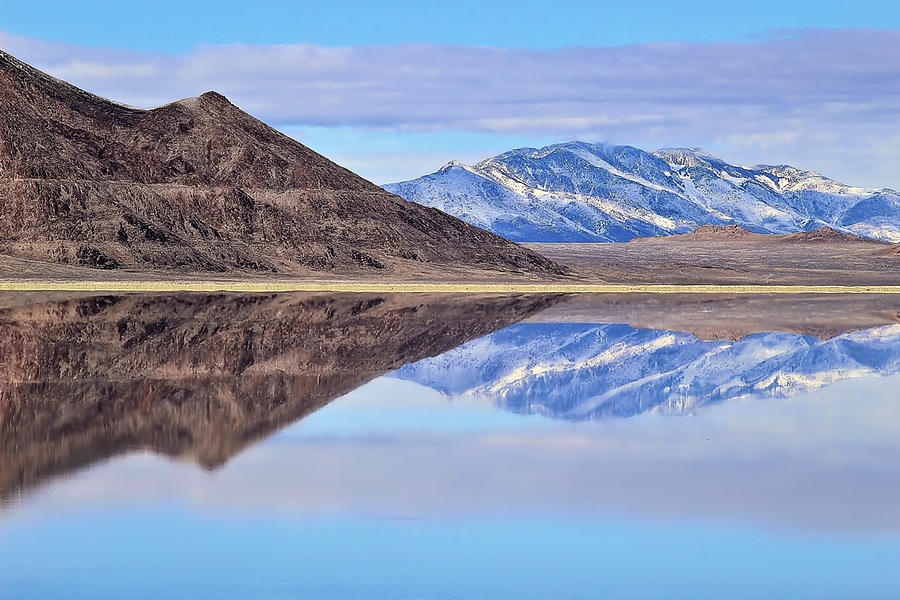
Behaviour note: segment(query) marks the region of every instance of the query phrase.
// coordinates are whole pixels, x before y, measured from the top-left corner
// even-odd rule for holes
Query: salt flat
[[[580,294],[612,293],[631,294],[635,293],[666,294],[900,294],[900,285],[800,285],[646,284],[620,284],[564,282],[526,283],[467,283],[409,282],[405,283],[315,280],[225,280],[221,281],[185,280],[64,280],[56,281],[48,280],[9,279],[0,281],[0,291],[147,292],[248,292],[271,293],[279,292],[444,293],[553,293]]]

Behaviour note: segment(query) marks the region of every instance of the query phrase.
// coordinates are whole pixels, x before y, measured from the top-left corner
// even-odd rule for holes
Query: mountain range
[[[647,152],[634,147],[575,142],[512,150],[470,166],[453,161],[433,174],[383,187],[409,200],[438,209],[517,242],[622,242],[638,237],[686,233],[702,225],[738,225],[756,233],[793,233],[828,226],[840,231],[891,242],[900,242],[900,194],[890,189],[865,189],[841,184],[817,173],[783,165],[737,166],[695,148],[670,148]]]
[[[437,210],[410,203],[382,189],[243,112],[218,93],[209,92],[146,111],[104,99],[52,77],[0,51],[0,257],[111,270],[324,274],[401,277],[456,272],[466,276],[476,272],[548,275],[561,272],[561,268],[537,254]]]
[[[393,375],[432,388],[451,397],[470,397],[487,401],[512,412],[573,420],[584,420],[632,416],[643,413],[689,414],[704,406],[742,397],[776,396],[781,397],[812,391],[840,380],[874,375],[883,376],[900,373],[900,324],[891,324],[823,339],[792,333],[754,333],[738,340],[704,340],[685,332],[636,328],[625,324],[568,323],[518,323],[435,357],[403,366]]]

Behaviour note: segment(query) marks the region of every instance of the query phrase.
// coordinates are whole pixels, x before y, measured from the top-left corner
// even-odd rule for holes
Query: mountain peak
[[[468,166],[459,161],[455,160],[451,160],[444,165],[439,169],[439,172],[445,172],[451,169],[456,168],[463,168],[464,170]]]
[[[224,109],[232,107],[237,108],[234,104],[229,101],[227,97],[215,91],[207,91],[200,95],[181,99],[159,108],[164,108],[164,106],[170,106],[175,105],[190,108]]]
[[[218,104],[231,104],[231,102],[223,95],[215,91],[208,91],[204,93],[198,98],[204,101],[211,103]]]

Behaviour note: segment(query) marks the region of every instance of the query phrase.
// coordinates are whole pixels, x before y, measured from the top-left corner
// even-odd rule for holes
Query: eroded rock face
[[[555,302],[556,296],[397,295],[349,294],[181,295],[93,296],[45,301],[6,297],[0,307],[0,498],[45,480],[132,449],[148,449],[170,456],[185,456],[210,469],[222,464],[242,448],[303,417],[371,379],[410,362],[435,355],[517,321]]]
[[[98,97],[53,78],[0,51],[0,214],[0,254],[102,269],[148,269],[205,272],[239,271],[264,273],[417,276],[450,267],[544,276],[562,273],[562,269],[543,257],[441,212],[401,200],[243,112],[214,91],[151,110],[134,109]]]

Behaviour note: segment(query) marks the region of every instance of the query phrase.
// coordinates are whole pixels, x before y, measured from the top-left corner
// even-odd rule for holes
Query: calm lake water
[[[557,296],[317,295],[8,296],[0,300],[0,598],[234,598],[438,599],[749,598],[899,598],[900,586],[900,299],[848,300],[846,324],[816,299],[801,299],[787,307],[757,310],[751,301],[681,304],[599,298],[591,308],[566,309],[571,299]]]

